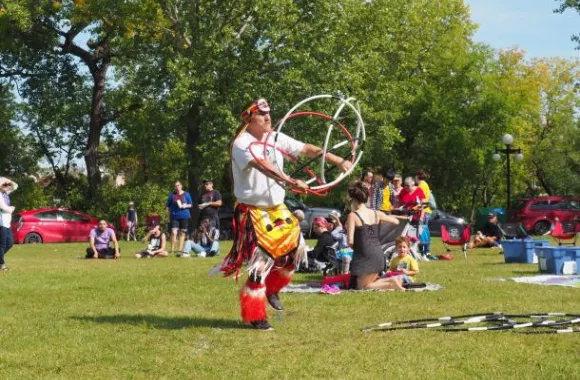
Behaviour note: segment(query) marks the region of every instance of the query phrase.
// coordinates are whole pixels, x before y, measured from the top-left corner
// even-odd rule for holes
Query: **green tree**
[[[14,96],[9,92],[9,87],[0,82],[0,175],[14,176],[19,178],[36,173],[37,168],[37,164],[40,154],[35,148],[32,139],[23,134],[21,128],[16,125],[12,122],[16,117],[16,113],[17,107],[14,100]]]
[[[0,75],[16,77],[25,82],[34,90],[35,84],[32,79],[37,79],[36,84],[49,80],[59,74],[72,76],[87,83],[80,98],[88,96],[90,101],[84,110],[87,121],[76,127],[84,129],[83,153],[88,176],[89,194],[94,194],[100,185],[101,179],[98,150],[104,127],[114,120],[123,109],[107,103],[106,96],[110,91],[109,73],[115,62],[121,64],[139,54],[133,47],[135,30],[155,22],[155,1],[124,1],[102,0],[84,1],[20,0],[0,3],[0,52],[1,56]],[[60,97],[59,88],[55,86],[56,95]],[[63,70],[65,63],[70,67]]]

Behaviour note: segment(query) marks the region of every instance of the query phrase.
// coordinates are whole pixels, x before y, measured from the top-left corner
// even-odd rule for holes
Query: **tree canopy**
[[[210,177],[230,202],[228,148],[241,111],[254,99],[265,96],[273,106],[273,116],[278,119],[295,103],[313,94],[339,93],[360,99],[369,139],[362,166],[385,172],[389,168],[410,176],[423,167],[431,174],[430,183],[442,208],[468,215],[475,207],[504,204],[505,168],[491,159],[504,133],[512,133],[524,154],[524,161],[513,166],[514,196],[548,193],[573,194],[579,192],[578,61],[558,59],[527,60],[520,50],[497,51],[471,40],[476,27],[470,20],[469,10],[461,0],[426,1],[296,0],[265,1],[147,0],[137,2],[128,0],[16,0],[0,2],[0,126],[7,133],[1,143],[26,149],[25,160],[9,149],[0,151],[4,173],[32,173],[40,155],[53,174],[52,195],[74,207],[106,214],[131,198],[140,186],[162,194],[176,180],[187,180],[194,197],[201,178]],[[345,184],[324,199],[308,199],[310,203],[341,204]],[[320,145],[319,130],[303,128],[297,138]],[[114,195],[113,180],[122,172],[130,188]],[[77,166],[85,168],[86,176],[78,177]],[[564,2],[562,11],[577,4]],[[158,194],[142,202],[164,198]]]

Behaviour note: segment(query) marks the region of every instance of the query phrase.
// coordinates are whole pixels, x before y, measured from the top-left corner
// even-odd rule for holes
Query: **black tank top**
[[[354,238],[353,259],[351,263],[351,271],[353,276],[360,276],[369,274],[378,273],[384,270],[386,263],[379,239],[380,226],[378,222],[377,212],[375,211],[375,224],[366,224],[358,213],[354,212],[356,216],[361,220],[362,226],[355,227]]]

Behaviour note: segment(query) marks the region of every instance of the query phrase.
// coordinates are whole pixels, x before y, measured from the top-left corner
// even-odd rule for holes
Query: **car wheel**
[[[40,244],[44,241],[42,241],[42,238],[38,233],[32,232],[25,236],[24,243],[27,244]]]
[[[534,234],[537,235],[544,235],[548,232],[550,231],[551,223],[547,221],[539,221],[534,225],[533,230]]]

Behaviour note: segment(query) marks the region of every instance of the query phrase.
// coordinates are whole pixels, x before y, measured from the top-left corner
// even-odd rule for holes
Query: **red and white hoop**
[[[274,130],[267,135],[265,141],[256,141],[250,145],[250,152],[256,159],[259,155],[254,149],[261,146],[264,158],[268,149],[273,149],[281,153],[283,157],[296,164],[300,167],[287,176],[292,180],[297,180],[293,178],[300,172],[306,173],[309,178],[303,181],[311,187],[305,192],[324,197],[331,188],[335,187],[343,180],[350,175],[362,156],[366,138],[364,124],[359,107],[355,102],[355,98],[344,98],[332,95],[316,95],[303,100],[290,109],[286,114],[277,124]],[[323,144],[314,144],[322,146],[322,153],[318,156],[303,163],[297,158],[277,146],[277,136],[282,132],[287,121],[306,117],[320,119],[326,123],[326,130]],[[334,153],[351,162],[352,166],[345,172],[340,173],[332,178],[328,178],[328,174],[335,167],[327,168],[326,153]],[[300,109],[306,105],[318,101],[330,102],[336,108],[332,117],[326,113]],[[279,170],[283,172],[281,163],[277,162],[275,153],[273,159],[273,164],[277,166]],[[344,119],[349,120],[349,124],[339,122]],[[297,189],[291,190],[295,192],[303,192]],[[338,142],[336,135],[337,131],[339,135]]]

